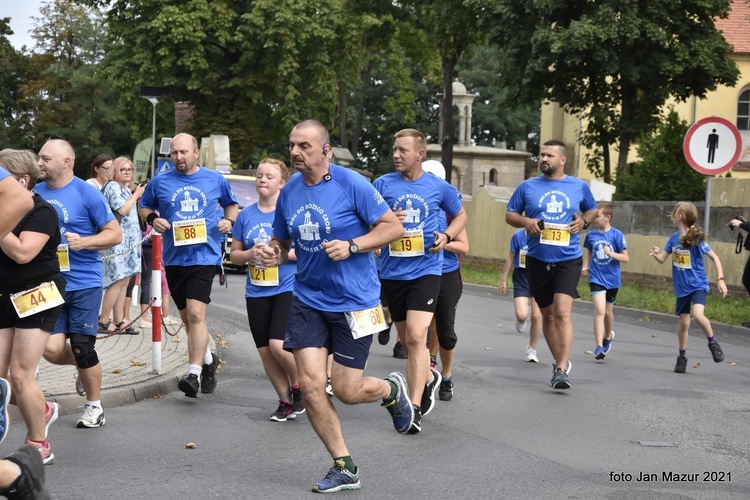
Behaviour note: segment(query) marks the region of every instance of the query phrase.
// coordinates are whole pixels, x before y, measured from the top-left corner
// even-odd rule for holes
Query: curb
[[[616,320],[632,323],[647,323],[655,329],[676,333],[677,321],[676,315],[644,310],[635,309],[614,305]],[[715,335],[717,334],[722,337],[727,337],[750,339],[750,329],[739,325],[731,325],[711,320],[711,325]],[[468,283],[464,283],[464,290],[473,293],[494,297],[500,300],[512,301],[512,295],[500,296],[496,287]],[[575,299],[573,303],[573,311],[591,316],[593,312],[593,302]],[[690,333],[702,333],[701,328],[691,321]]]

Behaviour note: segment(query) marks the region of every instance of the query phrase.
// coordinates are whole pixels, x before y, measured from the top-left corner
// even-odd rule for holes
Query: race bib
[[[54,282],[45,282],[31,289],[13,294],[9,297],[19,318],[24,318],[55,307],[64,303],[64,300]]]
[[[540,242],[542,244],[554,246],[569,246],[570,240],[570,230],[569,225],[548,223],[545,222],[544,228],[541,233]]]
[[[60,271],[66,272],[70,271],[69,249],[67,244],[60,244],[57,248],[57,256],[59,264]]]
[[[679,249],[674,249],[673,256],[673,263],[674,267],[681,269],[691,269],[691,258],[689,250]]]
[[[349,325],[354,339],[372,335],[385,329],[386,325],[382,308],[380,304],[372,308],[344,313]]]
[[[205,219],[192,219],[194,220],[177,221],[172,223],[172,226],[175,246],[182,246],[206,243],[207,241],[207,232]]]
[[[259,286],[279,286],[279,276],[278,267],[275,266],[266,268],[257,267],[251,263],[248,267],[248,274],[252,285]]]
[[[390,244],[390,255],[396,257],[418,257],[424,255],[424,239],[422,229],[412,229],[410,230],[405,230],[403,235],[400,239],[395,241]]]
[[[519,268],[526,268],[526,261],[527,251],[526,249],[522,249],[519,253]]]

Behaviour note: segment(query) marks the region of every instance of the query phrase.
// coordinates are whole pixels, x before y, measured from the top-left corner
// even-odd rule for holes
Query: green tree
[[[654,129],[659,120],[660,109],[671,96],[679,101],[694,96],[702,97],[719,85],[735,85],[739,70],[730,57],[731,48],[714,25],[714,18],[727,16],[730,0],[617,0],[552,2],[548,0],[497,0],[486,20],[492,24],[491,38],[506,54],[501,74],[504,82],[520,102],[532,102],[547,99],[560,103],[569,112],[578,113],[581,109],[589,120],[586,139],[607,152],[610,144],[616,144],[619,152],[617,163],[618,183],[624,180],[629,149],[634,139]],[[602,169],[606,181],[610,176],[611,169],[606,155]]]
[[[14,49],[7,37],[13,33],[9,24],[11,18],[0,18],[0,148],[8,146],[26,148],[30,146],[22,141],[17,121],[20,110],[18,105],[20,88],[25,76],[27,61],[26,57]]]
[[[655,133],[643,136],[639,144],[639,153],[641,160],[632,164],[630,173],[620,185],[614,195],[615,200],[663,200],[700,201],[705,200],[705,177],[690,167],[683,155],[683,141],[689,126],[674,110],[670,110],[662,122],[658,124]]]

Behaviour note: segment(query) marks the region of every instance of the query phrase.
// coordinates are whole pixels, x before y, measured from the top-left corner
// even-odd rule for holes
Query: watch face
[[[350,253],[355,254],[353,253],[358,253],[359,248],[358,247],[356,244],[352,243],[349,248],[350,252]]]

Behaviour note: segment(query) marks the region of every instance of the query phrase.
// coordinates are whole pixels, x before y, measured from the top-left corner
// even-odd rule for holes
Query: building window
[[[489,184],[495,186],[499,185],[498,184],[497,175],[497,170],[495,169],[491,169],[490,172]]]
[[[746,89],[739,96],[737,108],[737,128],[742,131],[750,131],[750,89]]]

